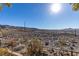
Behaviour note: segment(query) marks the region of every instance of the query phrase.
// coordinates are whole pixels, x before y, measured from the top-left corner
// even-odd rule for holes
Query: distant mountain
[[[4,25],[0,25],[0,28],[5,29],[16,29],[25,30],[29,30],[41,32],[47,32],[60,33],[73,33],[74,34],[76,30],[76,34],[79,35],[79,29],[68,28],[64,29],[56,30],[58,29],[55,30],[51,29],[53,30],[47,29],[40,29],[34,28],[24,27],[16,26]]]
[[[8,28],[13,29],[23,29],[32,30],[36,30],[38,28],[34,28],[24,27],[16,26],[4,25],[0,25],[0,28],[6,28],[10,29]]]

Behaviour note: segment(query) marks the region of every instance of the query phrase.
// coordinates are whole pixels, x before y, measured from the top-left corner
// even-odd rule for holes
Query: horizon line
[[[0,25],[5,26],[11,26],[20,27],[31,28],[39,29],[44,30],[60,30],[67,29],[79,29],[78,27],[74,27],[74,28],[73,27],[69,27],[61,28],[40,28],[34,27],[30,27],[23,25],[25,26],[14,25],[4,24],[0,24]]]

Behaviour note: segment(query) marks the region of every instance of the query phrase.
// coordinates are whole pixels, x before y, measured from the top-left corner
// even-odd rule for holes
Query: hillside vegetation
[[[74,56],[79,54],[79,29],[74,29],[68,28],[70,29],[55,30],[38,29],[34,28],[29,28],[25,27],[27,28],[21,27],[12,26],[6,25],[0,25],[0,54],[1,56],[5,55],[6,57],[6,55],[10,56],[14,55],[12,56],[16,55],[14,56],[20,56],[18,55],[24,56],[22,55],[27,56],[27,55],[30,56],[35,56],[33,55],[39,56],[43,55],[44,56],[53,56],[53,55],[57,56],[61,55],[63,56],[70,55],[68,56],[73,55],[71,56],[75,55]],[[8,52],[7,50],[8,48]]]

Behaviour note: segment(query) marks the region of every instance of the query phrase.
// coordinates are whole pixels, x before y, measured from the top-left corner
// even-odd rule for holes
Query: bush
[[[34,38],[30,40],[28,44],[27,51],[27,55],[28,55],[35,56],[33,55],[39,56],[44,54],[43,51],[43,45],[41,41],[42,40],[36,39],[38,38]]]
[[[0,48],[0,56],[11,56],[11,54],[9,53],[7,48]]]

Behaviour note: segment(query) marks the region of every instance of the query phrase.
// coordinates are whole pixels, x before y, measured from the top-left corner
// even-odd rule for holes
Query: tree
[[[79,10],[79,3],[71,3],[72,9],[72,10],[77,11]]]
[[[11,7],[11,3],[0,3],[0,12],[2,9],[4,4],[5,5],[9,7]]]

